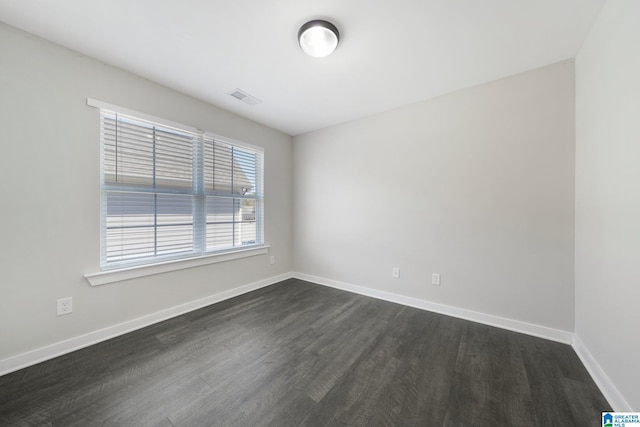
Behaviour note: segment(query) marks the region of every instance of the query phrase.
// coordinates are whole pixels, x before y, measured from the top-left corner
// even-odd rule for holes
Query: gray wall
[[[291,214],[292,142],[289,136],[48,42],[0,23],[0,140],[3,148],[0,157],[0,242],[0,360],[55,343],[290,271],[292,267]],[[82,275],[99,271],[99,167],[99,111],[86,105],[88,97],[192,126],[265,148],[265,241],[273,246],[269,254],[95,287],[90,286]],[[56,318],[56,298],[74,297],[74,313]],[[269,265],[269,255],[276,255],[277,264]]]
[[[576,60],[576,245],[575,267],[576,289],[576,335],[617,390],[610,390],[609,396],[621,396],[618,402],[619,409],[640,411],[640,364],[637,359],[640,354],[640,227],[640,57],[638,53],[640,48],[640,2],[632,0],[617,0],[607,2]]]
[[[574,287],[573,276],[574,236],[574,62],[567,61],[353,122],[294,137],[294,266],[299,272],[369,288],[566,331],[574,330]],[[431,273],[441,273],[442,286],[431,286]],[[391,278],[391,267],[401,267],[401,279]]]

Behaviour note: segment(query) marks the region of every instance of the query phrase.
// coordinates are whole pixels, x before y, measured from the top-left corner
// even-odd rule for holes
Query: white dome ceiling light
[[[322,20],[313,20],[303,24],[298,33],[298,38],[301,49],[310,56],[317,58],[322,58],[331,54],[337,47],[339,40],[339,32],[335,25],[329,22]]]

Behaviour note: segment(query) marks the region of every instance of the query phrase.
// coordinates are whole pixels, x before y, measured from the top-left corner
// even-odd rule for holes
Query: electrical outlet
[[[400,268],[395,267],[393,268],[392,269],[392,277],[395,278],[400,278]]]
[[[440,274],[436,273],[433,273],[432,276],[432,285],[439,286],[440,286],[441,283]]]
[[[73,304],[72,297],[67,298],[58,299],[57,302],[57,316],[60,316],[72,313],[73,309]]]
[[[276,263],[275,256],[272,255],[270,258],[270,264],[272,265]]]

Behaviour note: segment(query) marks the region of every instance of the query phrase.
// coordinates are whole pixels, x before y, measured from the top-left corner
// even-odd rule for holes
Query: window
[[[102,180],[101,185],[102,206],[101,213],[102,231],[101,270],[155,263],[174,259],[195,257],[263,245],[263,207],[262,174],[263,154],[261,149],[219,138],[207,133],[155,119],[150,120],[101,107]]]

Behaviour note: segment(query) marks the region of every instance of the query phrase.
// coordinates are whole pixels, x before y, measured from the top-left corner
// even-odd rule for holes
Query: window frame
[[[156,271],[168,271],[266,253],[269,247],[264,243],[264,148],[235,140],[189,126],[88,98],[87,105],[99,109],[100,125],[100,256],[100,272],[85,276],[89,280],[111,272],[145,269],[156,275]],[[116,113],[138,121],[160,126],[195,135],[199,140],[192,147],[193,159],[191,165],[191,173],[193,177],[193,185],[187,190],[176,191],[176,193],[191,196],[193,203],[191,218],[192,233],[191,251],[160,256],[154,252],[153,256],[129,260],[107,261],[107,192],[131,191],[135,193],[166,194],[166,189],[134,187],[126,185],[107,183],[105,179],[105,141],[103,119],[104,112]],[[235,194],[235,187],[232,183],[229,192],[207,191],[205,187],[204,158],[204,148],[206,143],[220,144],[248,152],[255,156],[255,195]],[[231,240],[231,245],[219,249],[207,250],[207,201],[214,197],[223,197],[231,200],[234,207],[237,199],[241,205],[243,199],[253,200],[255,204],[255,243],[236,245],[234,236]],[[232,228],[236,228],[236,213],[232,208],[233,221]],[[109,283],[109,279],[100,278],[96,281]],[[231,165],[232,171],[236,157],[231,157]],[[133,276],[138,277],[146,274],[138,272]],[[154,223],[153,229],[157,231],[158,223]],[[193,211],[199,206],[199,212]]]

